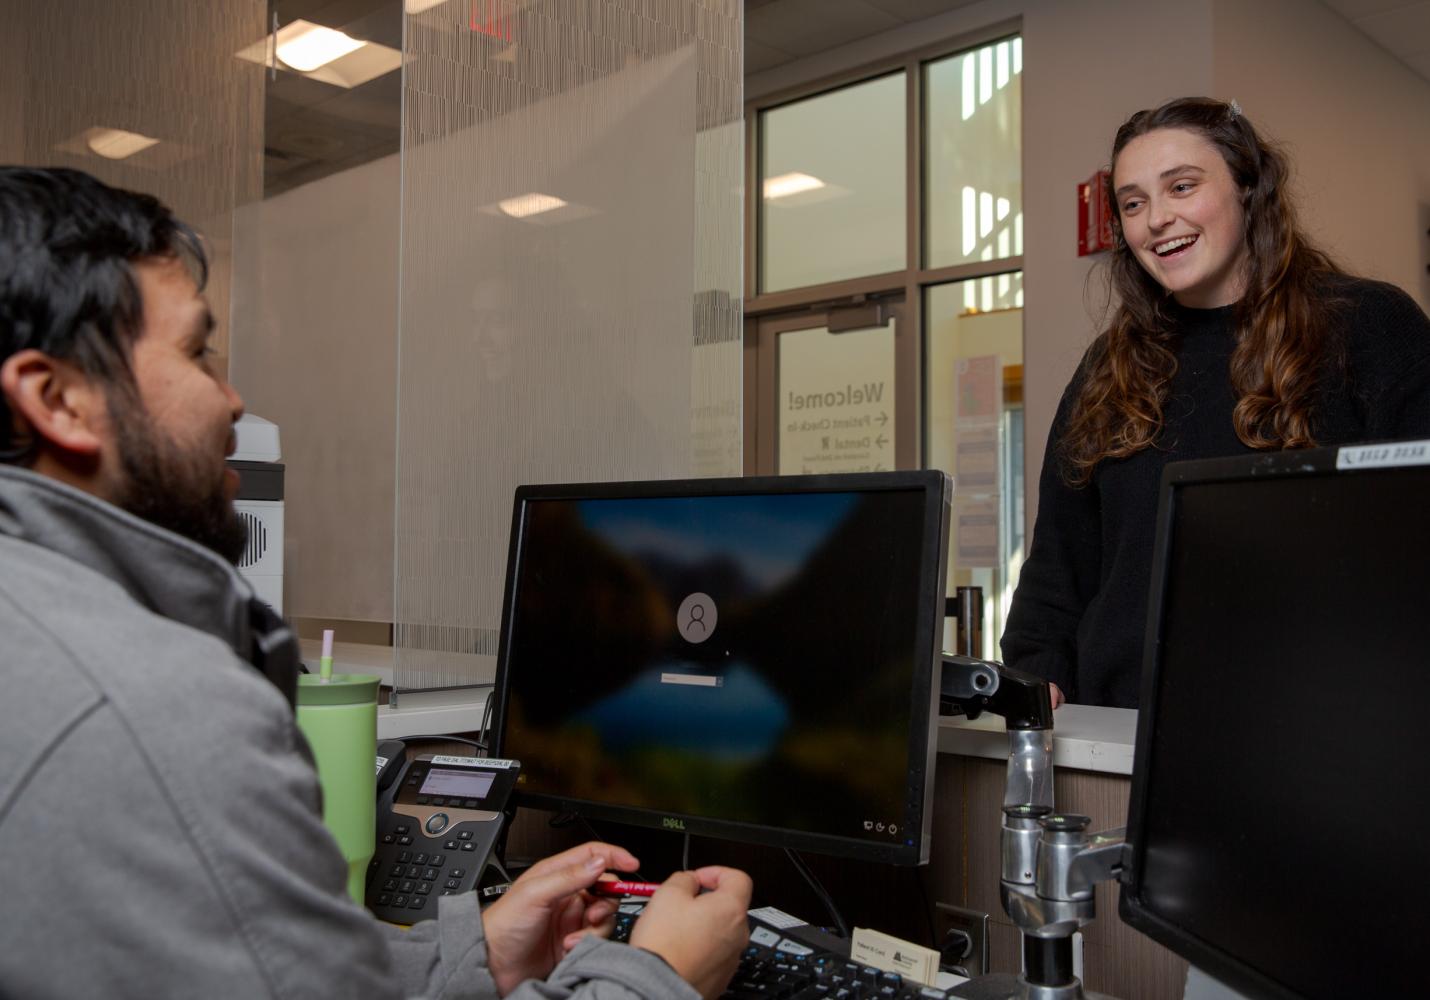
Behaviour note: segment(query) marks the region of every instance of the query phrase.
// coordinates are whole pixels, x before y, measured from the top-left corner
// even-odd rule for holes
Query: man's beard
[[[215,482],[213,458],[185,452],[155,429],[140,403],[111,399],[108,410],[119,450],[123,479],[112,502],[131,513],[208,548],[235,565],[247,545],[247,528],[223,490],[222,475]]]

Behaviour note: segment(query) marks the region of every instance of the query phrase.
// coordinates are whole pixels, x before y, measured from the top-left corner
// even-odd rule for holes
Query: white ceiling
[[[1338,12],[1364,33],[1426,79],[1430,81],[1430,0],[1322,0],[1330,7]]]
[[[347,91],[281,72],[267,87],[266,183],[269,194],[398,150],[401,107],[400,74],[393,73]],[[746,76],[959,8],[980,0],[744,0]],[[1430,0],[1320,0],[1425,78],[1430,81]],[[270,0],[282,24],[298,16],[396,47],[401,47],[403,4],[398,0]]]
[[[805,56],[829,50],[856,40],[934,16],[978,1],[974,0],[802,0],[745,0],[745,75],[749,76]]]
[[[800,58],[967,5],[973,0],[770,0],[745,0],[745,72],[748,76]],[[1321,0],[1426,79],[1430,81],[1430,0]]]

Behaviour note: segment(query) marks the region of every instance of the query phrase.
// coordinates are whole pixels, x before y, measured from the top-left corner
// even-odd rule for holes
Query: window
[[[1021,37],[999,33],[925,50],[851,73],[822,89],[778,93],[747,105],[747,140],[755,146],[746,186],[754,238],[747,240],[746,286],[757,292],[746,299],[746,472],[782,474],[928,466],[949,472],[956,481],[947,588],[981,587],[985,614],[979,654],[993,657],[1023,556],[1022,309],[1023,205],[1021,183]],[[856,422],[880,421],[868,439]],[[803,407],[816,404],[825,409],[813,420]]]
[[[1022,254],[1021,143],[1021,40],[1014,37],[924,65],[926,104],[926,264],[933,267],[1001,259]]]
[[[905,74],[900,72],[762,112],[760,125],[761,187],[761,267],[759,288],[763,293],[903,269],[906,255],[905,193]]]

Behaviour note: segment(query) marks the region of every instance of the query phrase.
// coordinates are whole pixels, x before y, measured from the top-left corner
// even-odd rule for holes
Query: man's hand
[[[1049,682],[1050,695],[1052,708],[1056,709],[1066,701],[1065,696],[1057,684]]]
[[[506,894],[484,911],[483,918],[488,954],[488,968],[502,997],[528,978],[544,979],[585,933],[610,934],[618,902],[596,898],[585,891],[606,871],[634,872],[639,866],[637,859],[622,848],[593,841],[540,861],[515,880]]]
[[[708,1000],[718,997],[731,980],[748,940],[747,914],[752,890],[751,880],[743,871],[714,866],[673,874],[652,897],[632,930],[631,944],[657,954]]]

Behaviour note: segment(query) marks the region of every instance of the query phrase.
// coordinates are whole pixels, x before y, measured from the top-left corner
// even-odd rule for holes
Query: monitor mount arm
[[[1072,934],[1095,918],[1094,885],[1117,877],[1122,867],[1125,828],[1089,835],[1089,817],[1054,813],[1052,748],[1053,714],[1047,681],[998,663],[963,655],[943,654],[939,714],[976,718],[985,711],[1004,717],[1010,742],[1001,843],[1000,894],[1004,909],[1022,934],[1025,973],[1020,976],[997,974],[980,977],[956,989],[952,995],[980,1000],[1081,1000],[1097,996],[1085,992],[1072,970]]]

